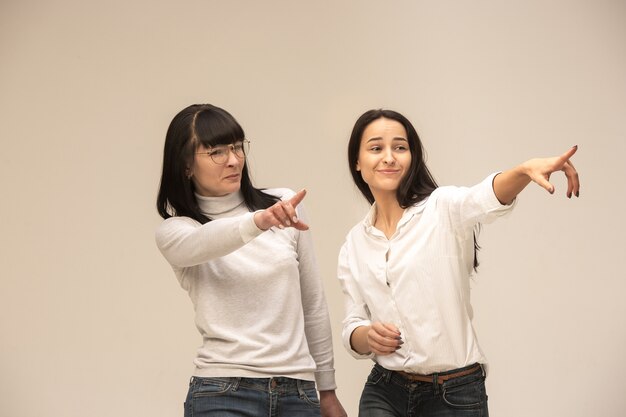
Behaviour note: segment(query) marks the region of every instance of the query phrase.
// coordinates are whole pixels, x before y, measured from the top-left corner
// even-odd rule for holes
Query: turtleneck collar
[[[227,195],[219,197],[210,197],[202,196],[196,193],[195,194],[200,210],[206,215],[210,217],[214,217],[226,214],[241,206],[244,202],[243,196],[241,190]]]

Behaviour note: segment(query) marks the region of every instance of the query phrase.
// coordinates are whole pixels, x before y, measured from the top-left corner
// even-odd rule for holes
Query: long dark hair
[[[425,163],[425,152],[417,131],[406,117],[396,111],[384,109],[374,109],[366,112],[358,118],[353,128],[348,145],[348,161],[351,174],[356,186],[370,204],[374,203],[375,199],[368,185],[364,180],[360,171],[356,170],[363,132],[373,121],[384,118],[399,122],[405,128],[411,154],[411,164],[405,176],[401,181],[396,193],[396,197],[400,207],[406,208],[420,202],[429,196],[438,186]],[[477,251],[480,249],[474,232],[474,270],[478,267]]]
[[[165,219],[175,216],[186,216],[194,219],[203,224],[212,220],[201,212],[194,194],[195,189],[192,181],[186,173],[193,163],[195,152],[199,146],[210,147],[223,144],[230,144],[244,139],[245,135],[242,128],[232,115],[223,109],[209,104],[194,104],[180,111],[172,120],[167,131],[163,156],[163,165],[157,201],[157,212]],[[267,194],[253,186],[247,168],[247,164],[244,164],[241,177],[241,190],[245,204],[252,211],[268,208],[280,199]]]
[[[397,200],[402,208],[406,208],[421,201],[430,195],[438,186],[426,165],[424,155],[424,150],[420,139],[415,129],[409,121],[401,114],[392,110],[374,109],[366,112],[356,121],[348,145],[348,161],[353,180],[360,191],[370,204],[374,203],[374,197],[368,185],[363,179],[360,171],[356,169],[362,137],[363,133],[369,124],[378,119],[383,118],[394,120],[402,124],[406,131],[411,155],[411,164],[397,190]]]

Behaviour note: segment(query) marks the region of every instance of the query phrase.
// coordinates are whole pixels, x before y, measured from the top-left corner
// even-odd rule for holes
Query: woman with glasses
[[[472,324],[469,279],[477,265],[475,236],[478,226],[510,212],[518,195],[532,180],[553,194],[554,188],[548,181],[552,172],[563,171],[568,181],[567,196],[579,195],[578,175],[570,159],[577,150],[575,146],[559,157],[532,159],[510,170],[489,175],[484,181],[472,187],[438,187],[425,163],[421,141],[411,123],[399,113],[388,110],[372,110],[363,114],[355,124],[348,144],[348,163],[354,182],[372,207],[366,217],[350,231],[340,252],[338,274],[345,296],[347,317],[344,321],[343,342],[348,351],[357,359],[371,358],[375,363],[361,395],[359,417],[415,416],[488,416],[484,378],[485,357],[479,346]]]
[[[156,241],[159,249],[170,264],[183,289],[187,290],[195,309],[195,323],[204,339],[198,351],[184,409],[186,416],[328,416],[337,417],[346,415],[335,394],[332,341],[328,312],[311,240],[301,203],[306,191],[295,193],[287,189],[258,189],[252,185],[246,163],[249,144],[240,125],[227,111],[209,104],[189,106],[175,116],[168,129],[164,149],[163,168],[157,202],[158,213],[165,219],[156,231]]]

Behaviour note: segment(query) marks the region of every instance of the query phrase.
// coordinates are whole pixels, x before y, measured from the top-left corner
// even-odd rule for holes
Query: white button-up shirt
[[[346,317],[343,323],[342,335],[344,346],[355,358],[371,358],[387,369],[426,374],[454,369],[477,363],[486,363],[485,356],[479,346],[472,323],[473,313],[470,301],[469,279],[473,271],[474,247],[474,230],[479,223],[487,223],[510,211],[514,205],[502,205],[495,196],[492,184],[496,172],[474,187],[438,187],[427,199],[406,209],[393,236],[389,239],[373,225],[377,208],[374,204],[365,219],[354,227],[349,233],[339,255],[338,274],[345,297]],[[400,330],[404,344],[393,354],[381,356],[371,354],[362,356],[352,349],[350,342],[351,333],[358,327],[368,325],[376,321],[394,323]]]

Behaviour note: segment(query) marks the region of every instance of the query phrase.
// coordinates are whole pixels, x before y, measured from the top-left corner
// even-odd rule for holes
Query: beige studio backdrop
[[[357,116],[373,107],[388,107],[404,113],[416,126],[427,148],[429,165],[440,184],[473,185],[495,170],[506,169],[531,157],[555,155],[578,143],[580,152],[572,159],[582,175],[581,198],[567,200],[563,175],[553,177],[558,192],[552,196],[533,185],[523,193],[512,216],[482,228],[480,273],[472,282],[476,329],[491,366],[488,386],[491,414],[496,417],[623,416],[626,409],[626,310],[624,194],[626,139],[626,4],[624,0],[432,1],[170,1],[0,0],[1,271],[0,288],[0,417],[80,417],[180,416],[199,336],[194,326],[191,303],[154,244],[154,230],[160,221],[154,207],[165,131],[174,114],[190,103],[209,102],[226,108],[241,122],[253,145],[249,163],[257,186],[308,188],[307,205],[332,321],[339,396],[350,416],[356,416],[358,397],[372,362],[352,360],[340,344],[343,296],[335,276],[336,256],[348,229],[365,215],[366,205],[350,181],[345,154],[348,135]]]

